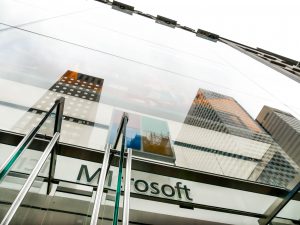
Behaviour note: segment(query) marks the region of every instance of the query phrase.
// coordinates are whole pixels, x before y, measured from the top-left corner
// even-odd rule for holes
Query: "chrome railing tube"
[[[129,221],[130,205],[130,200],[131,182],[131,174],[132,156],[132,149],[128,148],[127,151],[127,152],[126,171],[124,195],[123,208],[123,214],[122,225],[129,225]]]
[[[41,157],[34,168],[30,175],[25,183],[14,201],[5,216],[1,223],[1,225],[8,225],[19,207],[21,203],[25,197],[34,181],[42,167],[57,141],[58,141],[60,134],[59,132],[56,132],[51,140],[47,146]]]
[[[97,225],[98,219],[101,203],[103,192],[104,191],[105,179],[106,177],[109,160],[111,146],[107,144],[104,156],[102,165],[101,170],[100,176],[97,188],[95,200],[92,214],[91,218],[90,225]]]
[[[58,132],[60,133],[63,115],[63,110],[64,106],[65,98],[61,97],[62,98],[57,99],[51,108],[36,126],[32,128],[32,130],[22,139],[18,145],[5,161],[0,166],[0,181],[2,180],[14,163],[25,149],[28,147],[41,127],[47,119],[51,114],[53,110],[57,107],[57,112],[55,118],[55,120],[54,133]],[[54,173],[53,165],[51,163],[50,176]],[[51,180],[51,176],[49,180]]]
[[[0,180],[3,178],[13,164],[14,162],[22,152],[23,150],[27,148],[32,141],[33,139],[33,137],[36,132],[37,127],[33,127],[33,128],[20,142],[9,156],[3,163],[4,164],[0,165]]]

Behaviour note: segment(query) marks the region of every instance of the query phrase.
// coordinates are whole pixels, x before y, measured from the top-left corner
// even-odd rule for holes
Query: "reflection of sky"
[[[140,130],[138,129],[134,129],[130,127],[127,127],[126,132],[126,144],[127,148],[131,148],[137,150],[141,150],[141,139]],[[110,125],[109,142],[109,144],[114,144],[117,133],[117,131],[119,124],[113,123],[111,124]]]
[[[142,120],[142,128],[143,132],[151,133],[151,132],[162,135],[163,136],[169,136],[169,130],[167,125],[165,121],[154,119],[146,117],[143,117]]]
[[[129,119],[126,130],[126,146],[133,149],[137,150],[141,150],[141,135],[140,128],[141,130],[140,121],[140,116],[133,114],[129,114]],[[114,110],[110,124],[109,141],[110,144],[114,144],[115,139],[117,135],[117,131],[120,124],[123,113],[123,112],[118,110]]]
[[[0,77],[48,89],[66,70],[72,70],[98,77],[104,78],[105,82],[100,102],[172,120],[183,121],[197,92],[198,88],[204,88],[234,97],[254,118],[265,104],[290,112],[300,118],[300,106],[298,98],[300,94],[299,84],[231,48],[220,43],[212,43],[195,37],[185,32],[160,26],[142,18],[134,18],[120,13],[103,6],[95,10],[33,24],[22,27],[29,30],[88,47],[89,49],[21,31],[11,30],[0,32]],[[43,11],[47,10],[47,16],[58,15],[56,8],[49,10],[27,6],[26,10],[33,12],[26,22],[42,19]],[[0,19],[8,23],[12,21],[12,15],[2,13],[3,9],[9,10],[9,4],[13,4],[17,8],[24,4],[10,3],[0,3],[7,7],[0,7]],[[89,1],[88,6],[95,4]],[[15,25],[19,22],[14,20]]]
[[[142,150],[145,152],[150,151],[154,148],[159,148],[163,152],[167,152],[171,154],[172,151],[169,138],[169,134],[170,134],[167,122],[162,120],[152,118],[131,113],[128,114],[129,120],[126,129],[126,146],[133,149],[138,150]],[[123,112],[118,110],[114,110],[111,121],[110,125],[109,138],[109,143],[114,144],[117,134],[118,127],[119,127],[122,115]],[[147,142],[147,145],[144,144]]]

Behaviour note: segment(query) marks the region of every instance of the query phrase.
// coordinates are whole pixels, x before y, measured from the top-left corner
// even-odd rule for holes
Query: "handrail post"
[[[61,133],[61,129],[63,117],[63,112],[64,108],[65,98],[61,97],[55,101],[55,104],[57,104],[56,112],[55,116],[54,129],[54,133],[58,132]],[[47,190],[47,194],[49,195],[51,191],[52,186],[52,182],[54,178],[55,168],[57,157],[58,142],[59,138],[56,143],[52,152],[51,151],[50,163],[48,179]]]
[[[119,140],[123,131],[123,127],[124,125],[126,130],[127,123],[129,119],[128,118],[128,114],[124,112],[120,122],[119,126],[117,130],[117,135],[112,147],[115,151],[117,148],[117,146],[119,142]],[[113,152],[111,152],[109,160],[108,171],[110,167],[110,165],[111,165],[114,158],[115,153]],[[125,123],[126,121],[126,125]]]
[[[125,184],[124,195],[123,208],[123,212],[122,225],[129,225],[129,221],[130,205],[130,201],[131,183],[131,175],[132,157],[132,149],[128,148],[127,152],[126,167]]]
[[[110,154],[111,145],[107,145],[106,147],[102,165],[100,174],[99,181],[97,187],[96,195],[92,213],[90,225],[97,225],[98,219],[101,203],[103,192],[104,190],[105,180],[107,172]]]
[[[118,176],[116,191],[116,199],[114,209],[113,221],[113,225],[117,225],[118,223],[119,207],[119,203],[121,194],[121,190],[122,176],[123,164],[125,149],[127,149],[126,140],[126,129],[128,121],[128,114],[126,113],[124,113],[122,119],[123,126],[122,127],[122,131],[121,131],[123,134],[122,139],[122,143],[121,147],[119,163]]]
[[[95,202],[93,208],[90,225],[97,225],[98,218],[101,204],[101,200],[103,193],[105,179],[107,175],[114,156],[115,152],[111,151],[112,146],[108,145],[106,148],[103,160],[101,171],[96,193]],[[113,145],[113,149],[115,150],[117,146],[122,133],[123,133],[122,140],[122,148],[120,154],[119,173],[117,191],[116,201],[114,213],[114,217],[118,217],[119,204],[119,200],[121,192],[120,187],[121,189],[121,185],[122,177],[122,171],[125,148],[126,148],[126,128],[128,121],[128,114],[124,113],[120,122],[120,124],[117,132],[117,136]],[[117,211],[116,209],[117,206]]]

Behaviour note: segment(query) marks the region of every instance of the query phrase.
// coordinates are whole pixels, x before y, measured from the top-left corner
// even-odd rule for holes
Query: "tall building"
[[[280,147],[241,106],[234,98],[203,89],[199,89],[196,95],[175,142],[176,154],[183,156],[181,158],[177,157],[177,165],[186,166],[192,168],[210,172],[212,171],[219,174],[257,181],[273,185],[277,185],[285,187],[288,183],[297,173],[297,166],[286,154]]]
[[[290,157],[294,161],[300,166],[300,121],[291,114],[268,106],[264,106],[260,112],[256,119],[261,125],[273,138]]]
[[[45,92],[35,104],[28,109],[28,110],[15,125],[13,129],[18,132],[27,132],[40,121],[43,116],[49,111],[55,100],[61,97],[65,97],[66,101],[65,102],[64,114],[62,126],[62,130],[64,138],[63,140],[72,143],[80,139],[80,141],[76,144],[85,145],[88,143],[94,125],[103,85],[104,80],[103,79],[68,70]],[[51,136],[53,135],[54,117],[50,117],[42,127],[39,134]]]

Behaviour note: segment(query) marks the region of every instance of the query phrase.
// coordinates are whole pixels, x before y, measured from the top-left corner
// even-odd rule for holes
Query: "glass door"
[[[57,185],[56,189],[49,195],[53,195],[47,200],[47,207],[46,211],[39,224],[43,225],[54,224],[65,224],[88,225],[90,222],[91,208],[93,201],[93,187],[89,186],[66,182],[60,181]]]

